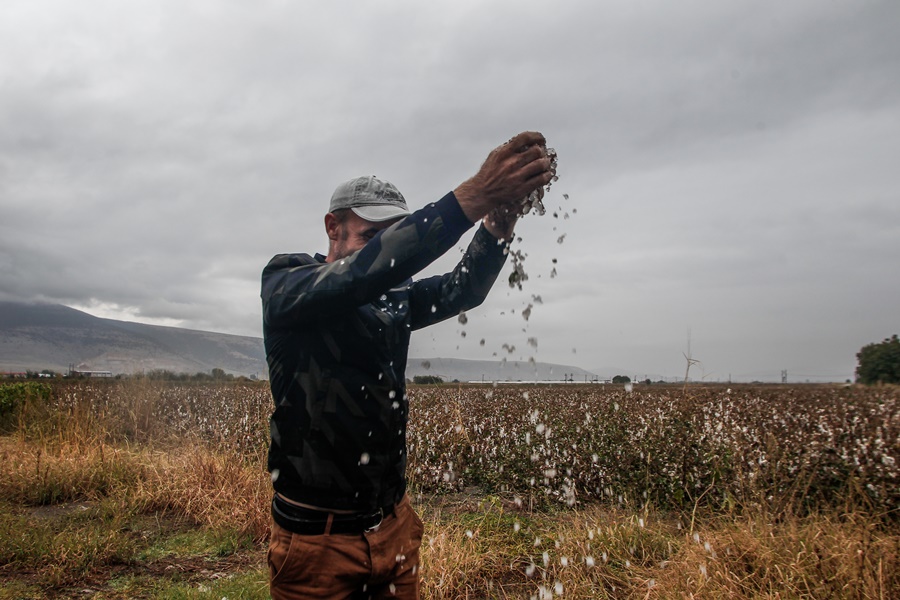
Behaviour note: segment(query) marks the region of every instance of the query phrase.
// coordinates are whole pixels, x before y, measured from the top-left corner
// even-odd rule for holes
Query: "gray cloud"
[[[553,5],[525,2],[364,5],[335,2],[310,10],[290,2],[217,3],[9,2],[0,11],[0,167],[0,297],[57,301],[105,314],[259,336],[258,276],[263,264],[276,252],[325,250],[322,214],[336,183],[366,172],[393,180],[415,206],[435,199],[472,174],[490,149],[522,129],[540,129],[560,154],[560,179],[546,199],[560,218],[528,216],[519,228],[531,278],[522,294],[501,285],[470,321],[463,339],[458,322],[441,325],[415,339],[413,353],[485,358],[512,342],[521,356],[591,368],[618,366],[673,376],[683,372],[688,328],[695,353],[712,377],[776,378],[782,369],[831,378],[850,378],[859,346],[897,332],[899,215],[894,157],[900,154],[900,42],[893,31],[900,9],[894,2],[760,4],[756,2],[563,2]],[[527,323],[519,313],[535,293],[544,299]],[[430,267],[429,273],[452,267],[455,254]]]

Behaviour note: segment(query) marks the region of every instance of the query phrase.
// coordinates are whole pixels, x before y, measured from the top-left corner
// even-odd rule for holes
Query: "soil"
[[[166,580],[196,584],[210,582],[230,576],[260,569],[265,566],[265,551],[260,548],[252,548],[224,556],[179,556],[171,555],[152,560],[109,565],[83,576],[75,586],[59,587],[47,587],[45,576],[38,570],[20,566],[0,565],[0,598],[4,589],[15,583],[17,589],[26,588],[39,596],[21,596],[25,598],[46,598],[50,600],[101,598],[106,600],[147,597],[155,597],[148,584],[146,597],[135,589],[117,591],[109,582],[126,578],[156,582]],[[196,525],[185,520],[165,515],[144,515],[138,517],[124,534],[143,537],[152,531],[155,536],[167,537],[195,529]],[[42,506],[29,509],[30,515],[43,519],[58,519],[79,511],[87,511],[95,505],[89,501],[81,501]]]

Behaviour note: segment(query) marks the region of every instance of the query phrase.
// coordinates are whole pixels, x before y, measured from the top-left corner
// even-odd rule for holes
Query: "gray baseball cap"
[[[409,215],[410,211],[403,196],[393,184],[380,180],[373,176],[365,176],[349,180],[339,185],[332,196],[330,205],[329,212],[342,209],[350,209],[361,218],[373,222],[381,222]]]

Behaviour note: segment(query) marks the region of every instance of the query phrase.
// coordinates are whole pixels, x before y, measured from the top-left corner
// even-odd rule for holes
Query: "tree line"
[[[900,339],[896,333],[892,337],[884,339],[882,342],[865,345],[857,354],[858,364],[856,371],[856,378],[858,383],[869,384],[900,384]]]

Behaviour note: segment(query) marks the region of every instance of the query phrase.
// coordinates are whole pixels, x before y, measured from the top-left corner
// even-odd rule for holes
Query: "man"
[[[508,241],[525,198],[549,183],[553,175],[543,135],[526,131],[492,151],[476,175],[436,202],[410,214],[403,196],[394,186],[373,177],[361,177],[342,184],[334,193],[324,224],[329,240],[328,255],[277,254],[262,274],[263,331],[275,410],[271,418],[271,443],[268,462],[275,492],[272,508],[274,522],[269,551],[272,599],[419,597],[418,557],[423,525],[410,506],[405,480],[408,403],[405,391],[405,371],[410,331],[435,323],[481,304],[504,264]],[[483,221],[458,266],[450,273],[413,282],[410,278],[454,246],[467,229]]]

